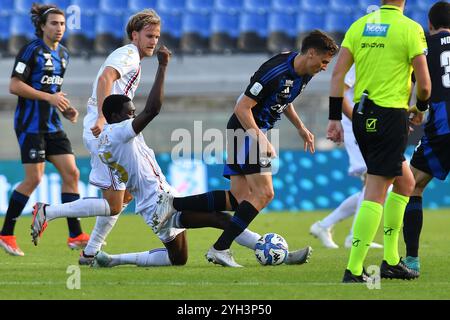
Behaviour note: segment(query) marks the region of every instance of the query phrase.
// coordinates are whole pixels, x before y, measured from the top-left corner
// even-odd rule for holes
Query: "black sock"
[[[238,201],[236,199],[231,192],[232,191],[228,191],[229,199],[231,206],[232,211],[236,211],[236,210],[239,205]]]
[[[419,244],[419,240],[423,222],[422,197],[412,196],[409,200],[408,204],[405,210],[404,218],[403,233],[406,246],[406,256],[418,257]]]
[[[248,226],[258,214],[259,212],[251,203],[247,201],[243,201],[238,207],[234,215],[231,220],[230,226],[224,230],[222,234],[213,246],[217,250],[224,250],[229,248],[236,237],[245,230]]]
[[[16,222],[18,218],[21,214],[28,201],[29,197],[14,190],[11,196],[3,226],[1,233],[1,235],[7,236],[9,235],[13,235]]]
[[[76,237],[82,233],[81,225],[80,222],[79,218],[67,218],[68,227],[69,231],[69,236],[72,238]],[[75,193],[62,193],[61,195],[61,199],[62,203],[66,203],[75,201],[79,199],[80,199],[80,195]]]
[[[178,211],[199,211],[206,212],[221,211],[226,210],[226,191],[222,190],[218,190],[201,194],[179,198],[174,198],[173,204],[174,208]]]

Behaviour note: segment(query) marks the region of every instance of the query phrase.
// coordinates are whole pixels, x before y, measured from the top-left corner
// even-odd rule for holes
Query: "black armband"
[[[343,97],[329,97],[329,120],[341,120],[342,118],[342,109]]]
[[[418,97],[417,99],[416,106],[419,111],[424,112],[428,110],[429,106],[429,99],[425,100],[420,100]]]

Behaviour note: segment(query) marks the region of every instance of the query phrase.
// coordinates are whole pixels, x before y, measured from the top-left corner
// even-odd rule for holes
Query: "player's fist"
[[[172,54],[170,50],[165,46],[164,45],[160,47],[157,52],[157,56],[159,64],[160,65],[166,66],[169,62],[170,58]]]
[[[73,123],[76,123],[78,118],[79,113],[78,113],[77,109],[74,108],[70,106],[62,112],[62,115],[67,119]]]

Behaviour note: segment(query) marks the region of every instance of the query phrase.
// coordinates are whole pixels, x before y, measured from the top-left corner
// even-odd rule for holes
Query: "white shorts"
[[[348,174],[352,176],[361,176],[367,172],[367,168],[363,157],[360,150],[352,129],[352,123],[347,117],[343,116],[342,119],[342,123],[344,131],[344,144],[349,157],[349,165]]]
[[[176,221],[178,217],[181,212],[175,212],[172,216],[163,226],[156,234],[160,240],[164,243],[170,242],[176,238],[176,236],[187,229],[182,228],[178,228],[174,227],[176,225]],[[152,227],[152,218],[155,211],[154,207],[141,211],[140,213],[148,226]]]
[[[93,136],[83,135],[83,141],[85,146],[90,153],[91,159],[90,161],[91,169],[89,176],[89,183],[99,188],[104,190],[112,188],[114,190],[126,190],[126,186],[125,183],[119,181],[119,178],[113,174],[112,170],[105,164],[101,161],[98,155],[98,139]]]

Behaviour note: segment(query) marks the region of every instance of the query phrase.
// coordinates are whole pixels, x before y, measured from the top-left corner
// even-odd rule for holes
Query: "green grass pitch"
[[[258,233],[275,232],[284,236],[293,250],[310,244],[314,249],[310,263],[299,266],[287,266],[265,267],[258,264],[253,252],[236,244],[232,246],[237,261],[246,267],[235,269],[225,268],[207,263],[204,255],[221,231],[211,229],[188,230],[189,258],[186,266],[178,267],[139,268],[134,266],[122,266],[109,269],[95,269],[80,266],[80,289],[69,290],[66,285],[68,277],[72,274],[66,273],[70,265],[77,266],[78,252],[69,250],[66,245],[67,233],[66,221],[61,219],[50,223],[38,247],[32,245],[29,234],[30,217],[23,217],[17,222],[16,231],[19,245],[25,252],[25,257],[12,257],[0,251],[0,299],[161,299],[165,300],[206,299],[273,299],[450,299],[450,262],[450,209],[424,212],[424,225],[421,241],[421,258],[422,272],[420,278],[414,281],[382,280],[380,289],[369,290],[365,285],[341,283],[349,251],[343,248],[332,250],[323,248],[318,240],[308,234],[311,223],[326,216],[327,212],[285,213],[260,214],[250,227]],[[103,249],[109,253],[143,251],[162,246],[140,216],[124,215],[120,219],[108,239],[108,245]],[[334,239],[341,247],[352,221],[349,219],[335,226]],[[371,249],[365,265],[379,265],[382,258],[382,249]],[[91,217],[82,223],[85,230],[90,231],[95,221]],[[403,237],[400,237],[400,254],[404,255]],[[382,232],[380,228],[375,240],[382,243]]]

